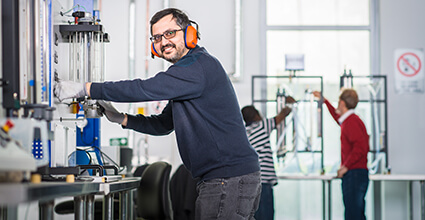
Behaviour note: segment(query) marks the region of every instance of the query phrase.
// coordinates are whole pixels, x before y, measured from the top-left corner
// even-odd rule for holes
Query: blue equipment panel
[[[77,127],[77,146],[93,146],[100,147],[100,118],[87,118],[88,124],[83,128],[82,132],[81,129]],[[80,116],[82,115],[77,115],[77,119]]]
[[[35,159],[42,159],[43,157],[43,144],[41,140],[40,139],[36,139],[33,141],[32,152],[32,153]]]

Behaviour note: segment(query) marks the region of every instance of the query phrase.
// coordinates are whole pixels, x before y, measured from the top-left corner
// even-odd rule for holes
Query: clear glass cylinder
[[[87,82],[104,82],[104,47],[103,34],[95,32],[76,32],[70,35],[70,65],[69,80],[82,83]]]
[[[80,32],[81,36],[81,54],[80,58],[81,70],[81,76],[82,82],[88,82],[89,80],[89,75],[88,70],[89,70],[88,66],[90,61],[89,50],[89,36],[88,32]]]
[[[99,33],[93,33],[93,38],[91,52],[92,50],[91,71],[91,82],[103,82],[104,80],[104,73],[103,69],[104,59],[104,49],[103,34]]]
[[[85,33],[83,32],[75,32],[71,34],[70,35],[70,65],[69,80],[82,83],[87,82],[87,47],[87,38]]]

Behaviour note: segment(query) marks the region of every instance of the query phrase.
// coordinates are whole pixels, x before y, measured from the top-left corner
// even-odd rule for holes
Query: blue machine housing
[[[77,127],[77,132],[76,139],[77,147],[92,147],[92,149],[86,150],[76,150],[76,165],[89,165],[94,164],[103,165],[100,149],[100,118],[87,118],[88,123],[82,130]],[[92,170],[88,170],[91,176],[93,174]],[[77,118],[85,115],[77,114]]]

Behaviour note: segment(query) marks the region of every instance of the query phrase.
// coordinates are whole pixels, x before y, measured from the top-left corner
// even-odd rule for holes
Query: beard
[[[184,45],[180,45],[178,48],[175,44],[170,43],[166,45],[165,45],[161,48],[162,54],[163,52],[162,56],[164,59],[174,64],[175,63],[181,59],[184,55],[185,51],[184,50]],[[166,47],[171,47],[175,48],[175,52],[169,55],[165,55],[164,52],[165,48],[168,48]]]

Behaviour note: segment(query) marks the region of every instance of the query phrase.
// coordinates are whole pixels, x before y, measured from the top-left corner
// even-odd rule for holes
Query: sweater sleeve
[[[336,113],[336,110],[332,105],[326,98],[324,101],[324,102],[326,105],[330,113],[334,119],[337,123],[339,125],[338,119],[340,118],[340,115]]]
[[[99,99],[117,102],[136,102],[149,101],[172,100],[183,100],[192,99],[200,97],[205,87],[206,82],[205,78],[205,74],[201,65],[195,61],[187,66],[181,66],[173,65],[165,72],[160,72],[148,79],[139,79],[110,82],[96,83],[92,83],[90,90],[91,98],[95,99]]]
[[[172,114],[172,108],[171,103],[168,103],[161,113],[161,114],[157,115],[145,116],[141,114],[135,115],[128,115],[128,122],[125,128],[134,130],[142,133],[154,135],[166,135],[171,133],[174,129]]]
[[[357,122],[350,122],[352,123],[346,125],[351,129],[345,131],[349,131],[342,135],[346,136],[352,147],[351,151],[348,155],[348,156],[342,165],[343,165],[350,169],[353,165],[360,161],[362,158],[367,157],[367,154],[369,150],[368,148],[368,144],[369,138],[367,134],[365,135],[363,131],[361,123]]]

